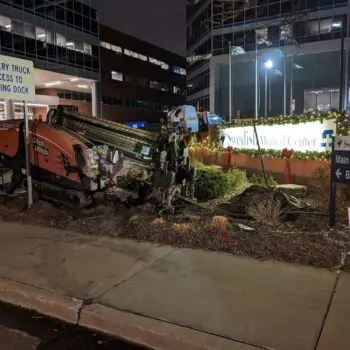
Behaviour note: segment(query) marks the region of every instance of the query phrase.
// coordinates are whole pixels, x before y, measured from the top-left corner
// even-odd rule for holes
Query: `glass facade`
[[[241,47],[246,51],[255,50],[256,44],[260,50],[275,47],[287,46],[293,44],[301,44],[336,39],[340,39],[340,30],[333,30],[333,23],[343,23],[343,29],[345,34],[347,30],[347,14],[340,14],[342,15],[327,16],[315,19],[309,20],[303,18],[294,20],[290,23],[280,23],[267,26],[263,28],[255,29],[240,27],[236,28],[230,33],[213,36],[213,55],[228,54],[230,41],[233,46],[237,46]]]
[[[207,108],[209,101],[211,110],[228,118],[230,109],[229,102],[229,90],[233,93],[231,110],[240,110],[242,116],[253,116],[255,108],[255,83],[257,79],[259,92],[258,107],[259,115],[277,115],[290,112],[290,101],[295,100],[295,113],[311,110],[330,110],[339,105],[340,63],[340,40],[342,31],[346,41],[349,34],[347,0],[245,0],[232,2],[223,0],[200,0],[188,5],[187,29],[188,43],[188,71],[187,90],[188,102],[194,105],[198,104],[201,110]],[[348,86],[348,70],[349,61],[347,45],[345,45],[345,91]],[[230,60],[229,51],[230,45],[241,50],[240,56],[233,54]],[[273,69],[266,69],[265,61],[273,60]],[[256,80],[255,67],[255,53],[257,49],[258,72]],[[231,60],[232,83],[229,87],[229,64]],[[215,95],[209,97],[209,90]]]
[[[273,61],[273,69],[267,69],[265,65],[266,57],[260,55],[258,82],[258,110],[260,116],[264,116],[266,111],[268,116],[280,115],[284,113],[290,114],[290,101],[295,100],[295,114],[310,111],[327,111],[333,109],[338,109],[339,103],[340,69],[339,60],[340,51],[323,52],[288,56],[285,63],[286,71],[284,75],[284,56],[268,55]],[[254,116],[255,104],[255,61],[249,61],[243,62],[235,62],[232,66],[232,110],[240,110],[242,116]],[[228,62],[218,62],[215,66],[215,110],[219,115],[229,116],[229,77]],[[284,91],[287,96],[284,100]]]
[[[1,49],[3,53],[35,61],[34,62],[35,67],[79,76],[99,80],[99,30],[97,13],[98,9],[98,0],[68,0],[64,1],[42,0],[0,0],[0,31]]]

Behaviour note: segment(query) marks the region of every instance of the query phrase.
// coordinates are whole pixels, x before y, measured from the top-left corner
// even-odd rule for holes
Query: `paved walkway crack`
[[[134,277],[141,272],[146,269],[163,259],[166,258],[175,252],[179,250],[177,249],[172,249],[171,251],[161,256],[156,259],[149,262],[141,266],[135,271],[121,280],[114,284],[113,286],[102,292],[98,295],[90,299],[94,300],[98,300],[111,290],[119,286]]]
[[[319,345],[324,328],[326,324],[329,313],[334,299],[339,282],[340,276],[344,266],[345,266],[346,260],[347,258],[350,254],[350,252],[344,252],[341,257],[341,261],[336,272],[336,278],[333,286],[331,295],[329,299],[325,313],[323,318],[321,327],[318,334],[315,345],[313,350],[317,350],[317,349]]]

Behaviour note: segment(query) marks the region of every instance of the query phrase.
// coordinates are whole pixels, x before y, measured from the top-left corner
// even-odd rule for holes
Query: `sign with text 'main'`
[[[25,101],[35,101],[35,90],[34,71],[33,62],[8,56],[0,55],[0,98],[5,99]]]
[[[332,166],[333,178],[336,183],[350,183],[350,136],[337,136],[334,140],[334,147],[332,159]]]

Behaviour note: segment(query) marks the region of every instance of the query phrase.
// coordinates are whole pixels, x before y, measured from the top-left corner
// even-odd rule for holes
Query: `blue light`
[[[125,122],[124,124],[129,127],[133,128],[142,129],[140,128],[145,128],[145,122]]]

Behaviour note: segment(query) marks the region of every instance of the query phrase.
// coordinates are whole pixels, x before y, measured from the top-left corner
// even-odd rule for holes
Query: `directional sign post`
[[[24,120],[25,132],[24,136],[25,142],[26,168],[28,199],[28,209],[32,206],[33,201],[32,194],[32,185],[30,169],[30,151],[29,130],[28,115],[25,110],[26,108],[26,102],[35,100],[35,92],[34,71],[33,62],[8,56],[0,55],[0,98],[5,99],[23,101],[24,109]]]
[[[350,136],[337,136],[333,139],[332,154],[331,177],[330,206],[330,226],[335,226],[336,204],[336,183],[350,184]]]

